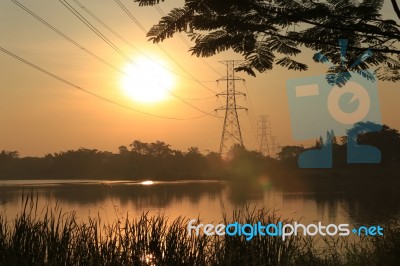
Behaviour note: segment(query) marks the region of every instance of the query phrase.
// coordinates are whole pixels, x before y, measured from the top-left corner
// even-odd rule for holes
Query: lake
[[[23,208],[21,202],[22,194],[33,193],[38,197],[38,214],[47,206],[54,207],[58,204],[64,212],[76,212],[78,219],[87,220],[88,216],[95,217],[100,216],[103,222],[113,222],[128,215],[133,216],[144,212],[155,213],[163,213],[172,219],[180,215],[190,219],[200,217],[202,221],[217,223],[221,221],[223,212],[227,213],[229,217],[233,209],[258,208],[267,208],[283,218],[292,219],[308,224],[320,221],[324,223],[374,224],[384,222],[390,219],[400,217],[400,201],[397,193],[379,193],[375,195],[355,190],[350,192],[336,189],[332,186],[315,186],[319,189],[299,187],[299,189],[287,189],[261,185],[259,189],[249,190],[227,181],[210,180],[154,181],[149,180],[139,181],[69,180],[0,180],[0,210],[6,214],[8,219],[15,217]]]

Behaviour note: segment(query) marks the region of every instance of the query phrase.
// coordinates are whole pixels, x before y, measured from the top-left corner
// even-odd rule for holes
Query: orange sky
[[[83,147],[116,152],[119,145],[129,145],[134,139],[148,142],[162,140],[178,149],[185,150],[191,146],[198,146],[203,153],[207,150],[218,151],[223,120],[209,115],[200,119],[188,120],[174,120],[157,118],[122,108],[84,93],[27,66],[4,53],[0,53],[0,126],[0,150],[18,150],[23,156],[38,155]],[[169,66],[176,85],[172,90],[177,97],[170,96],[166,101],[150,105],[136,102],[126,96],[121,85],[122,74],[93,58],[46,27],[10,1],[0,1],[0,46],[81,87],[113,101],[131,108],[156,115],[177,118],[186,118],[202,116],[202,111],[216,115],[213,110],[224,104],[224,99],[188,100],[184,98],[206,98],[214,95],[210,90],[221,92],[226,88],[224,83],[209,82],[220,78],[216,71],[224,75],[226,68],[218,60],[241,59],[239,55],[228,52],[204,60],[191,56],[185,43],[177,37],[164,42],[162,46],[172,57],[190,73],[190,77],[156,46],[149,42],[143,33],[113,1],[102,2],[91,0],[81,2],[119,34],[129,41],[130,46],[116,38],[96,22],[92,23],[117,46],[133,60],[144,54],[154,58],[159,58]],[[248,93],[247,101],[239,99],[238,104],[251,109],[250,113],[241,112],[240,120],[245,144],[249,149],[257,149],[257,144],[251,124],[252,115],[269,115],[272,127],[272,134],[278,137],[281,145],[296,144],[291,135],[286,86],[286,78],[303,77],[323,74],[327,67],[308,60],[310,68],[309,72],[297,72],[285,70],[277,67],[269,73],[259,74],[255,79],[243,73],[237,74],[246,79],[247,89],[239,82],[236,89]],[[84,47],[122,71],[128,62],[84,25],[57,1],[35,1],[19,0],[27,7]],[[400,129],[400,122],[397,117],[400,88],[394,83],[379,83],[379,94],[383,122],[392,127]],[[155,7],[139,8],[130,1],[122,1],[147,30],[161,17]],[[168,1],[160,7],[167,12],[176,1]],[[390,8],[385,8],[385,17],[395,18]],[[305,51],[301,58],[311,58],[312,53]],[[204,81],[201,85],[193,79]],[[215,69],[209,68],[205,61]],[[87,14],[78,8],[87,18]],[[225,115],[220,111],[219,116]]]

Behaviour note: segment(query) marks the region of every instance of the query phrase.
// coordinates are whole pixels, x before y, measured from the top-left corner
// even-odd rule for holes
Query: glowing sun
[[[173,76],[163,67],[163,62],[159,60],[155,60],[145,57],[140,57],[134,60],[136,64],[128,64],[123,71],[127,74],[122,77],[122,86],[126,94],[135,101],[146,103],[155,103],[167,99],[170,94],[170,90],[174,84]]]

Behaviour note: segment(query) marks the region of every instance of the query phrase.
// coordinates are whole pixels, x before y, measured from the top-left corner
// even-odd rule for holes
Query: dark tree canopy
[[[336,66],[329,68],[328,73],[346,73],[351,70],[367,77],[365,70],[370,69],[376,69],[375,75],[382,80],[396,81],[400,79],[400,26],[397,21],[385,19],[382,15],[383,0],[327,0],[323,1],[313,0],[226,0],[222,1],[210,0],[185,0],[183,7],[176,7],[160,20],[148,33],[150,40],[157,43],[171,37],[178,32],[186,32],[194,42],[194,46],[189,49],[193,55],[204,57],[212,56],[220,52],[230,49],[244,57],[243,63],[236,68],[255,76],[255,71],[262,72],[272,69],[274,65],[279,65],[288,69],[299,70],[308,70],[307,65],[296,58],[301,52],[302,47],[309,48],[319,53],[313,59],[318,62],[330,61]],[[340,57],[338,39],[348,39],[346,60],[343,64]],[[368,49],[373,53],[369,58],[357,65],[352,65]],[[165,0],[134,0],[141,5],[153,5]],[[392,0],[393,8],[397,14],[398,9],[397,2]],[[324,53],[325,57],[318,56]]]

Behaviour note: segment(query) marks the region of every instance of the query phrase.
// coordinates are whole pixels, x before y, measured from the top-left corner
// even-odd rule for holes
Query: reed
[[[188,219],[181,217],[172,220],[163,215],[150,215],[146,213],[136,217],[120,219],[111,224],[102,224],[100,217],[89,218],[88,222],[78,222],[75,213],[63,213],[59,205],[52,209],[47,208],[40,212],[37,208],[37,198],[31,195],[23,198],[23,209],[19,215],[9,221],[4,213],[0,213],[0,265],[400,265],[400,230],[397,224],[388,225],[384,237],[366,239],[362,243],[351,243],[344,239],[325,239],[326,244],[323,249],[315,247],[315,239],[304,237],[290,237],[284,241],[279,237],[257,236],[248,242],[243,236],[211,236],[188,234],[187,227]],[[230,217],[225,214],[223,221],[226,225],[232,221],[253,224],[259,221],[264,224],[281,222],[288,223],[292,221],[282,219],[273,212],[263,209],[247,208],[243,211],[235,210]]]

